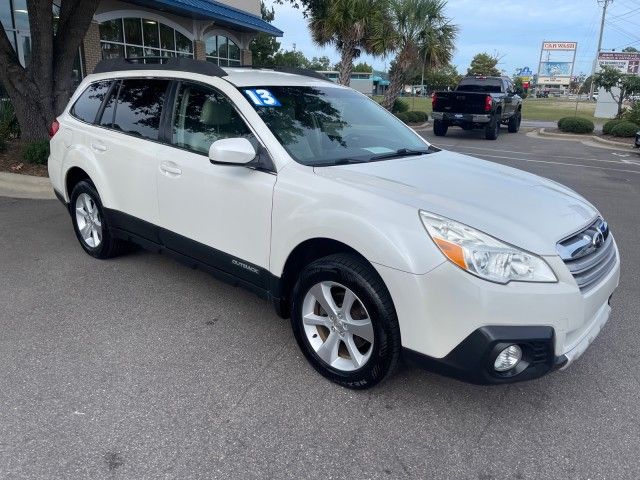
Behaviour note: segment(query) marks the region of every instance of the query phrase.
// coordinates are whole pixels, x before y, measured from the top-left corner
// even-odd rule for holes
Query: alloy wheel
[[[329,281],[323,281],[312,286],[305,296],[302,306],[302,318],[304,330],[309,343],[319,358],[328,365],[338,370],[345,371],[354,371],[364,366],[370,358],[373,350],[374,338],[374,331],[371,319],[363,303],[352,290],[338,283]]]
[[[102,241],[102,225],[97,205],[90,195],[82,192],[77,198],[75,204],[75,216],[78,230],[83,241],[86,245],[92,248],[98,248]]]

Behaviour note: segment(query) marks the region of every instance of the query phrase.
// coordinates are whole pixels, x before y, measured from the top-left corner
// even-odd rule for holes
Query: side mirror
[[[255,159],[257,154],[256,150],[249,140],[245,138],[228,138],[216,141],[210,146],[209,153],[210,162],[214,164],[237,165],[246,165]]]

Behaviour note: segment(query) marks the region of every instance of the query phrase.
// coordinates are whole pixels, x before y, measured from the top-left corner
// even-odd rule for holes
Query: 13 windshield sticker
[[[256,106],[267,107],[279,107],[281,106],[280,102],[276,99],[270,91],[266,89],[245,89],[244,91],[246,94]]]

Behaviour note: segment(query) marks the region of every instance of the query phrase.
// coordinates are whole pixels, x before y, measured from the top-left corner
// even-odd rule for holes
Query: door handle
[[[99,152],[104,152],[108,149],[107,148],[105,145],[97,143],[91,143],[91,148],[96,151]]]
[[[171,162],[163,162],[160,164],[160,168],[161,172],[166,174],[170,176],[179,176],[182,174],[182,170],[177,166]]]

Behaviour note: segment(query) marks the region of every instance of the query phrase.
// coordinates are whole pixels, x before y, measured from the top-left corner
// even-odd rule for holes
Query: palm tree
[[[444,13],[447,0],[391,0],[389,7],[390,14],[395,27],[393,43],[397,46],[397,53],[390,72],[390,84],[385,94],[382,105],[390,111],[405,84],[412,69],[420,63],[431,66],[442,66],[451,60],[458,27],[450,24]]]
[[[388,15],[387,2],[382,0],[335,0],[330,2],[318,2],[315,8],[309,10],[310,18],[309,25],[313,39],[319,46],[335,45],[341,55],[338,83],[349,86],[354,59],[362,52],[374,55],[382,55],[392,48],[393,28]]]

